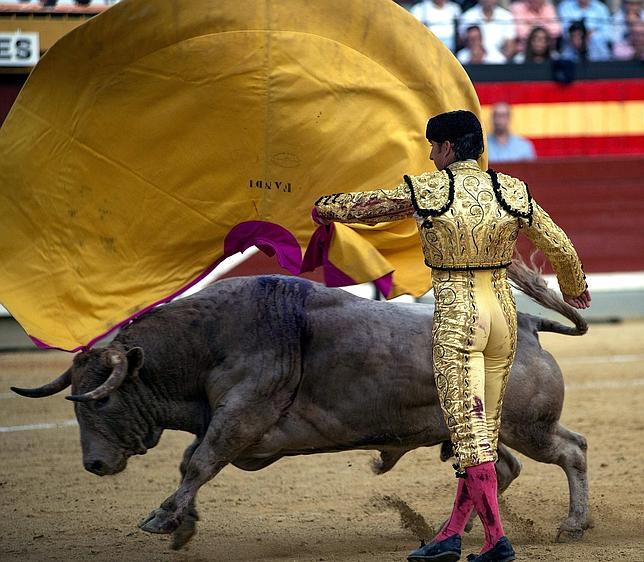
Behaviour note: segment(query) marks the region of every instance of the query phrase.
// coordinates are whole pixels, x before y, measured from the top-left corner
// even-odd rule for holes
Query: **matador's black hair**
[[[478,159],[484,150],[482,127],[476,115],[469,111],[463,110],[457,110],[440,114],[429,119],[426,130],[426,136],[428,140],[438,142],[448,141],[453,143],[456,160]]]

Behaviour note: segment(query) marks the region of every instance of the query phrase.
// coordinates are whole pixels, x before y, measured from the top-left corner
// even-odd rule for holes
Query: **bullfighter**
[[[435,306],[433,332],[433,353],[434,375],[442,410],[454,447],[458,485],[452,514],[434,540],[411,553],[408,561],[454,562],[461,557],[461,535],[474,509],[484,526],[485,541],[480,553],[467,558],[476,562],[508,562],[515,559],[515,552],[504,532],[498,507],[495,465],[503,397],[516,349],[517,331],[515,302],[506,275],[506,268],[511,263],[518,235],[521,230],[546,256],[555,270],[564,301],[577,308],[588,308],[591,300],[581,263],[569,238],[531,197],[527,185],[519,179],[490,170],[482,171],[477,162],[484,149],[482,129],[477,117],[469,111],[459,110],[436,115],[427,122],[426,136],[431,145],[430,157],[439,171],[408,177],[395,189],[331,194],[320,198],[313,209],[313,218],[322,225],[334,222],[373,224],[413,217],[417,222],[426,264],[432,271]]]

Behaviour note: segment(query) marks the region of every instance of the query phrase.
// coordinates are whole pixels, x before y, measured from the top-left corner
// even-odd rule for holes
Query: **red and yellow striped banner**
[[[596,80],[578,81],[566,86],[555,82],[507,82],[479,83],[475,85],[482,108],[482,115],[490,131],[492,106],[501,100],[508,103],[513,107],[512,132],[531,138],[539,156],[561,156],[611,154],[644,154],[644,79],[624,79],[620,80]]]

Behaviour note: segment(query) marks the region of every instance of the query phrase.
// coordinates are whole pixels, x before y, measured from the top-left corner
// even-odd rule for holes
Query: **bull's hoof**
[[[148,517],[142,520],[139,524],[139,528],[144,531],[157,534],[169,534],[175,531],[180,525],[179,520],[172,514],[160,508],[151,513]]]
[[[189,542],[196,532],[196,521],[198,520],[198,516],[195,511],[194,513],[188,513],[178,528],[173,533],[172,535],[171,550],[179,550]]]
[[[584,535],[584,531],[594,526],[592,519],[590,516],[583,517],[578,516],[574,517],[570,517],[563,521],[559,527],[555,540],[555,542],[564,542],[580,540]]]
[[[577,541],[583,538],[584,533],[584,529],[580,528],[566,528],[562,526],[558,530],[555,540],[558,543],[562,543],[572,541]]]

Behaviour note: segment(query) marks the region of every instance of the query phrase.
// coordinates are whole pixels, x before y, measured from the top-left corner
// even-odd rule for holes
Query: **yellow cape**
[[[191,285],[227,255],[253,244],[277,252],[281,263],[296,274],[301,268],[301,249],[306,248],[315,227],[308,215],[313,202],[322,194],[399,185],[402,175],[432,170],[424,129],[428,116],[462,107],[481,115],[478,100],[466,73],[447,49],[424,26],[390,0],[182,0],[125,0],[65,36],[48,51],[29,77],[0,132],[0,300],[36,341],[71,351],[89,345],[115,327]],[[327,245],[326,263],[358,283],[393,274],[392,294],[421,294],[431,287],[413,220],[370,227],[338,225]]]

